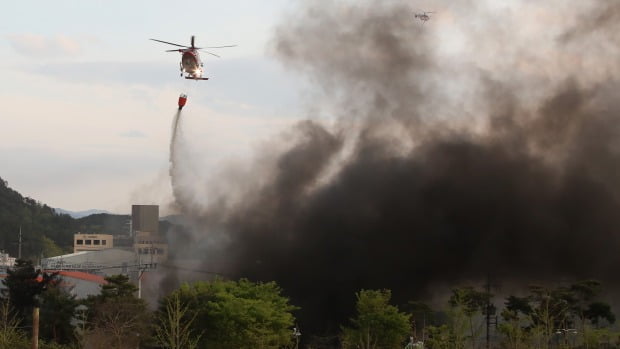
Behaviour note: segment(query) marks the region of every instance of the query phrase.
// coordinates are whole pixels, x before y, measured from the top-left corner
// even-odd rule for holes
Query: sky
[[[169,173],[169,147],[171,128],[179,94],[183,92],[190,96],[183,112],[182,135],[192,159],[192,176],[204,186],[218,184],[205,178],[214,173],[223,173],[230,164],[248,162],[258,150],[299,119],[330,119],[330,113],[316,94],[316,82],[286,68],[275,58],[274,29],[293,16],[299,2],[280,0],[185,1],[182,6],[166,1],[60,1],[50,2],[28,1],[6,2],[0,16],[0,177],[22,194],[54,207],[70,210],[103,209],[118,213],[129,213],[132,204],[158,204],[165,207],[171,200]],[[469,65],[481,67],[502,76],[518,73],[547,78],[575,65],[575,56],[588,71],[581,79],[607,74],[596,58],[581,58],[581,45],[558,53],[549,45],[563,25],[584,10],[557,0],[550,6],[527,0],[479,1],[476,16],[467,4],[436,1],[431,8],[438,13],[425,28],[437,43],[434,49],[444,65],[456,68]],[[187,81],[179,77],[179,54],[163,52],[172,47],[147,39],[152,38],[189,45],[191,35],[195,35],[199,46],[239,45],[217,51],[223,58],[202,55],[209,81]],[[466,110],[480,107],[471,104],[467,93],[473,84],[447,69],[441,84],[447,100],[460,102]],[[495,54],[498,41],[479,38],[503,26],[520,30],[502,32],[512,43],[500,46],[508,59],[498,60]],[[436,105],[436,114],[451,117],[449,104]]]
[[[270,39],[279,20],[290,8],[289,2],[282,0],[256,1],[243,0],[219,1],[184,1],[182,5],[168,1],[60,1],[51,2],[29,1],[6,2],[0,15],[0,175],[12,188],[49,206],[77,211],[96,208],[118,213],[129,213],[131,204],[164,204],[170,197],[168,178],[169,142],[172,122],[179,93],[189,93],[188,104],[183,112],[184,136],[194,154],[196,171],[214,171],[224,163],[247,158],[258,145],[302,116],[303,83],[273,58]],[[148,40],[154,38],[189,45],[190,35],[196,35],[196,45],[211,46],[235,44],[239,47],[217,50],[222,58],[202,55],[209,81],[197,82],[180,79],[178,70],[179,54],[163,52],[170,46]]]

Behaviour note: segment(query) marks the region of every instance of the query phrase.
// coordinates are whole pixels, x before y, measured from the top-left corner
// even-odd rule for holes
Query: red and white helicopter
[[[430,20],[431,16],[428,15],[435,13],[432,11],[424,11],[420,13],[414,13],[414,18],[418,18],[422,21],[423,25],[426,21]]]
[[[191,38],[191,46],[187,46],[169,42],[156,39],[149,39],[151,40],[175,46],[182,47],[181,49],[166,50],[166,52],[180,52],[182,55],[180,65],[181,77],[185,71],[186,74],[185,79],[202,80],[208,80],[208,78],[203,77],[203,64],[200,58],[199,51],[202,51],[219,58],[220,56],[211,52],[205,51],[203,49],[209,49],[235,47],[237,45],[231,45],[211,47],[195,47],[194,42],[196,37],[192,35]]]

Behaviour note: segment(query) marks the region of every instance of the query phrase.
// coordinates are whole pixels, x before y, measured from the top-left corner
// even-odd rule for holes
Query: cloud
[[[128,130],[126,131],[121,133],[120,136],[120,137],[131,138],[145,138],[147,137],[146,134],[138,130]]]
[[[241,112],[237,101],[243,101],[245,114],[257,113],[256,109],[283,110],[297,109],[303,80],[283,70],[274,62],[264,58],[237,59],[221,60],[205,63],[206,73],[211,79],[205,82],[190,81],[179,77],[176,59],[169,63],[155,62],[116,62],[112,61],[70,62],[46,62],[42,64],[30,64],[21,66],[20,70],[26,73],[49,78],[59,82],[67,82],[72,84],[109,86],[115,88],[133,87],[132,96],[137,100],[144,100],[143,88],[162,90],[168,88],[189,93],[191,103],[201,103],[217,109],[237,113]]]
[[[164,64],[156,63],[116,62],[53,62],[26,68],[28,72],[39,74],[74,83],[126,85],[129,84],[139,84],[153,86],[164,86],[174,79],[179,77],[176,73],[167,75],[163,72],[169,71],[169,66]]]
[[[7,37],[12,47],[19,53],[25,56],[64,56],[75,55],[81,53],[81,45],[75,39],[62,35],[48,36],[26,33],[21,34],[10,34]]]
[[[74,83],[131,84],[140,84],[159,87],[168,85],[200,87],[201,90],[217,84],[217,91],[210,91],[211,96],[214,92],[222,91],[219,93],[243,92],[246,102],[258,103],[267,100],[281,100],[283,95],[290,98],[299,84],[297,77],[287,74],[277,63],[265,58],[241,58],[205,61],[205,76],[209,77],[210,81],[202,83],[187,81],[179,76],[178,61],[176,56],[167,63],[148,61],[135,62],[111,61],[65,62],[45,62],[44,64],[23,66],[22,70],[27,72],[51,77]]]

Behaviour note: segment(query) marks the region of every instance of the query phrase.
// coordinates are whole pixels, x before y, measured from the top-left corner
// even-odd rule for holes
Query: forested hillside
[[[90,233],[104,233],[116,235],[128,233],[130,216],[126,215],[97,214],[77,219],[65,214],[58,214],[50,207],[31,198],[23,196],[8,186],[7,182],[0,178],[0,249],[9,252],[11,256],[18,256],[18,239],[20,228],[22,232],[22,256],[36,260],[41,257],[53,256],[68,252],[72,252],[73,234],[77,232]]]
[[[72,244],[73,226],[73,220],[70,216],[56,214],[52,208],[31,198],[25,197],[9,187],[6,182],[0,178],[0,249],[7,251],[13,256],[17,256],[18,250],[18,239],[20,228],[22,232],[22,256],[37,258],[42,254],[47,255],[57,252],[61,249],[68,250]]]

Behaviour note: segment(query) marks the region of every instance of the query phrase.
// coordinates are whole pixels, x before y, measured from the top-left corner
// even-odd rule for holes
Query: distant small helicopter
[[[423,23],[423,24],[431,18],[429,15],[430,14],[435,13],[431,11],[422,11],[424,12],[414,14],[414,18],[419,18]]]
[[[156,39],[149,39],[151,40],[175,46],[182,47],[182,49],[166,50],[166,52],[180,52],[182,55],[180,65],[180,76],[183,77],[183,73],[186,73],[185,79],[202,80],[208,80],[209,78],[203,77],[203,69],[204,65],[200,59],[199,50],[217,57],[221,57],[211,52],[203,51],[206,49],[236,47],[236,45],[231,45],[211,47],[195,47],[194,43],[195,41],[195,36],[191,35],[191,46],[187,46],[169,42]]]

